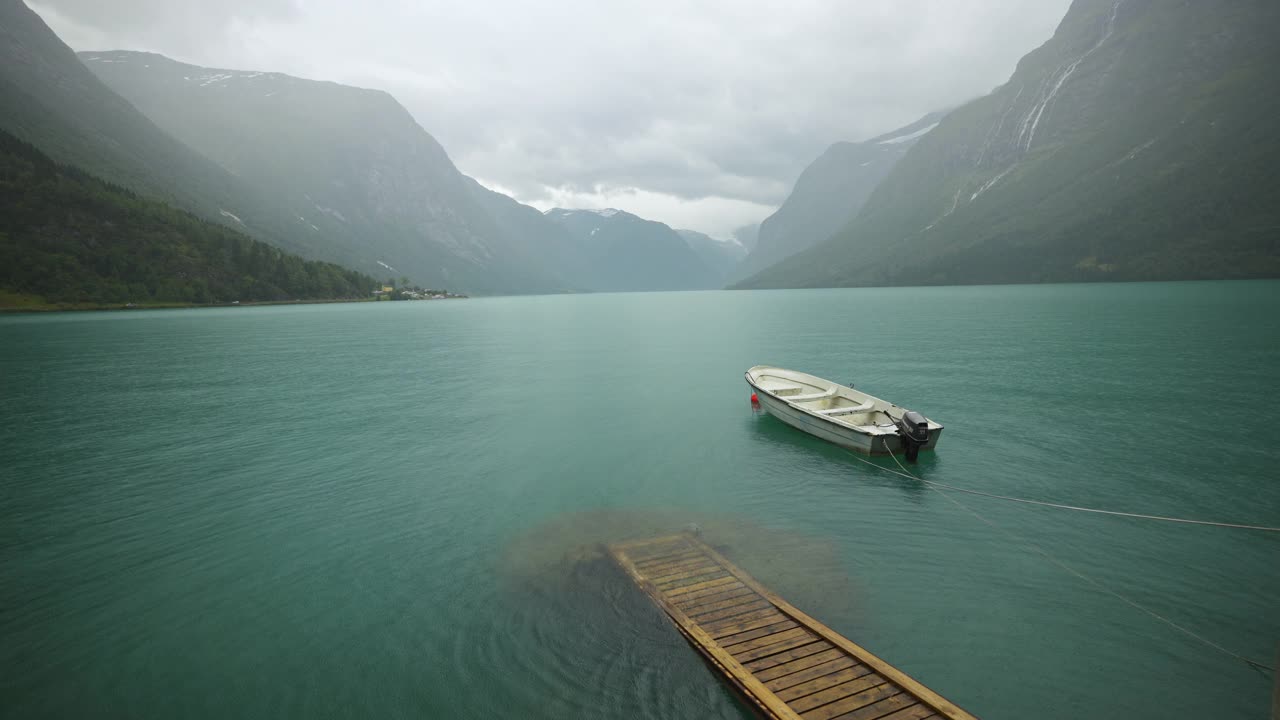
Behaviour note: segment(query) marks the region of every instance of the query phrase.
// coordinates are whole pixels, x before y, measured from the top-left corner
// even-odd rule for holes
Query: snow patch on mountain
[[[924,128],[909,134],[880,141],[878,144],[883,145],[888,145],[904,143],[918,138],[926,134],[938,126],[939,123],[934,123]]]

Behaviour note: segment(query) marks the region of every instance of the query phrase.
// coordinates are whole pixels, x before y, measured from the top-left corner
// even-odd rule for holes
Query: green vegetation
[[[0,130],[0,307],[34,309],[54,305],[81,307],[133,303],[141,305],[368,297],[377,282],[371,277],[327,263],[307,261],[233,231],[93,177],[80,170],[58,164],[28,144]]]
[[[96,78],[40,18],[22,2],[0,2],[0,128],[37,147],[56,162],[79,168],[92,175],[292,252],[345,264],[369,272],[377,267],[373,258],[341,254],[337,250],[351,246],[350,233],[322,233],[299,221],[294,213],[247,185],[219,165],[176,140]]]
[[[556,291],[573,284],[561,277],[562,264],[551,258],[565,252],[568,238],[544,236],[564,234],[536,211],[483,188],[455,168],[442,146],[388,93],[270,73],[243,72],[183,64],[155,54],[115,51],[80,54],[87,73],[132,104],[162,131],[232,173],[239,189],[247,190],[256,204],[274,211],[284,227],[261,238],[288,250],[380,274],[387,266],[420,282],[494,294]],[[233,212],[255,231],[267,217],[246,199],[200,214],[220,221],[220,208]]]
[[[734,282],[749,278],[788,257],[813,247],[828,239],[853,219],[875,189],[917,141],[914,135],[937,124],[944,115],[932,113],[911,124],[877,137],[860,142],[839,142],[832,145],[803,171],[785,202],[759,225],[757,244],[748,257],[736,267],[729,280]]]
[[[787,287],[1280,277],[1280,144],[1275,131],[1280,95],[1270,89],[1280,84],[1280,4],[1262,0],[1227,3],[1147,3],[1076,0],[1052,40],[1023,58],[1008,84],[948,115],[935,130],[922,137],[874,192],[858,215],[832,238],[743,282],[742,287]]]

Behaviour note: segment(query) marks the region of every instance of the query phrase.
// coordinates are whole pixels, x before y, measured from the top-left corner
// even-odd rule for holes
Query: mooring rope
[[[1097,589],[1154,618],[1186,636],[1191,638],[1228,656],[1241,661],[1258,672],[1274,672],[1275,668],[1248,658],[1202,636],[1101,583],[1095,579],[1061,561],[1036,543],[1019,537],[951,496],[941,488],[949,486],[920,478],[909,471],[898,459],[895,453],[886,444],[886,449],[902,472],[898,472],[856,456],[855,458],[875,467],[899,476],[915,480],[933,489],[958,507],[968,512],[987,525],[1001,532],[1008,538],[1033,550],[1064,571],[1088,583]],[[1217,525],[1218,523],[1190,521],[1198,524]],[[1165,519],[1158,516],[1137,516],[1159,519]],[[974,493],[982,496],[999,497],[983,493]],[[1227,525],[1231,527],[1249,527],[1237,525]]]
[[[928,485],[956,492],[1017,503],[1081,512],[1168,522],[1267,532],[1280,532],[1280,527],[1204,520],[1119,511],[1077,506],[1003,495],[950,485],[921,478],[909,473],[904,474],[876,464],[851,453],[854,458],[890,473],[909,478]]]

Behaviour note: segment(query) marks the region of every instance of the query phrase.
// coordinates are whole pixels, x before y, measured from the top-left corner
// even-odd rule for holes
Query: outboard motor
[[[927,418],[915,411],[907,411],[901,417],[894,420],[897,427],[906,459],[910,462],[916,462],[918,457],[919,449],[929,442],[930,434]]]

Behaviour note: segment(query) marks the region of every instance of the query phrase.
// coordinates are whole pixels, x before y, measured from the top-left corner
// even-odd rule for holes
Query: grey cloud
[[[96,36],[111,38],[132,49],[139,49],[164,46],[179,47],[199,46],[242,27],[264,21],[285,22],[299,19],[302,0],[188,0],[58,0],[47,2],[37,1],[30,3],[38,12],[50,8],[60,16],[93,32]]]
[[[802,168],[833,141],[867,138],[982,94],[1007,79],[1019,57],[1049,37],[1069,0],[1010,3],[999,0],[860,0],[856,2],[709,0],[518,2],[445,3],[410,0],[245,0],[211,3],[194,0],[42,0],[34,8],[51,10],[50,20],[94,31],[80,34],[121,47],[153,50],[199,64],[284,72],[389,90],[443,143],[461,169],[536,203],[559,193],[633,189],[687,199],[724,198],[768,206],[779,203]]]

